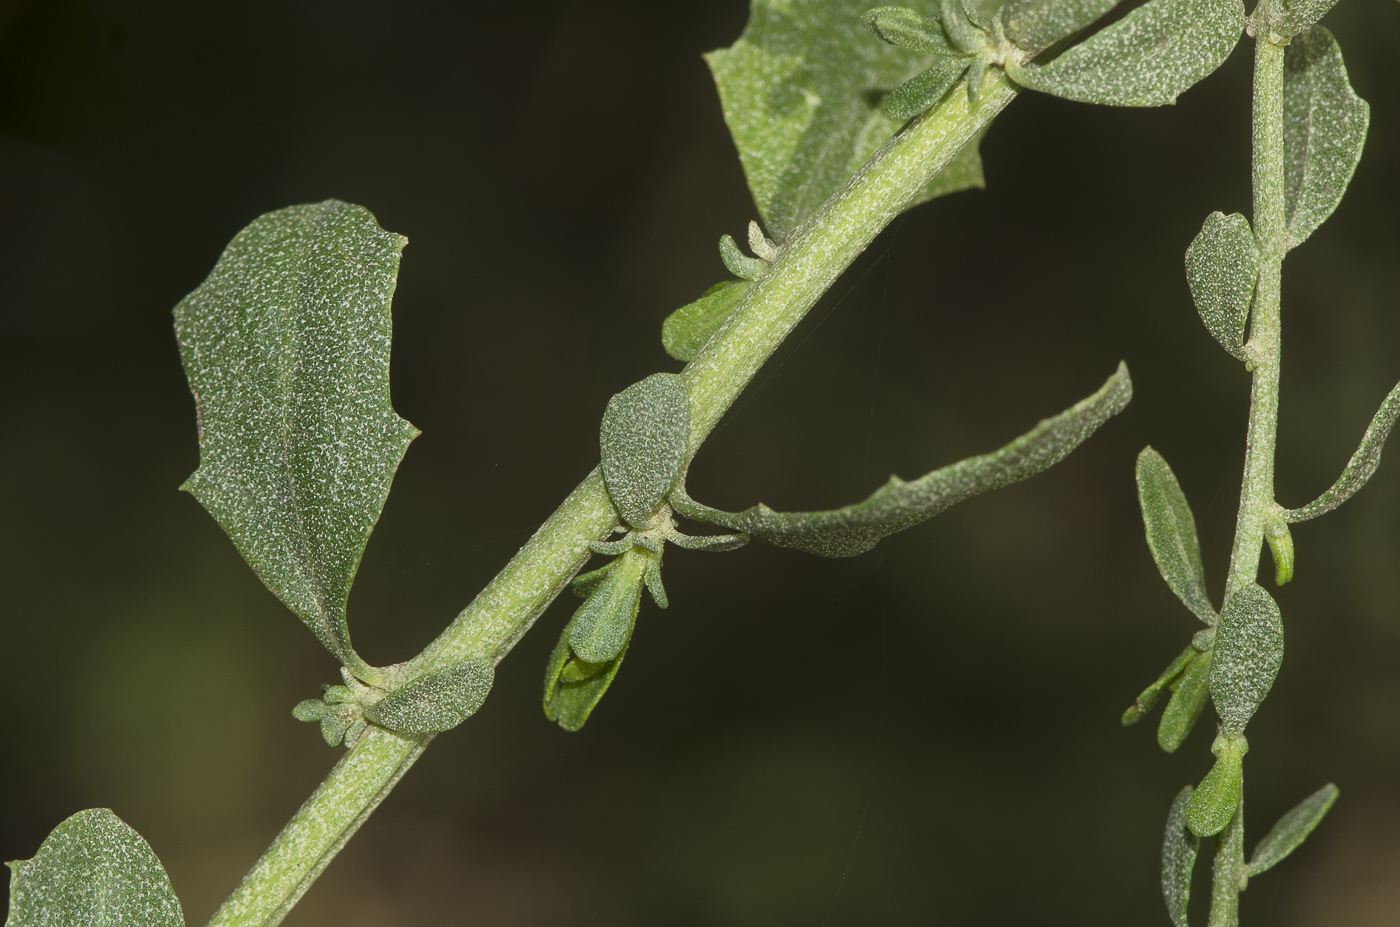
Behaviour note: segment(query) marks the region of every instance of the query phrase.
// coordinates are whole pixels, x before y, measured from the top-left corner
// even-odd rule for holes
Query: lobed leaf
[[[1229,353],[1242,360],[1247,359],[1244,349],[1244,334],[1251,304],[1258,277],[1260,260],[1254,236],[1248,220],[1239,214],[1226,215],[1217,211],[1207,218],[1200,232],[1188,248],[1185,259],[1186,272],[1195,305],[1208,330]]]
[[[1301,508],[1285,511],[1282,516],[1290,523],[1305,521],[1331,511],[1349,499],[1366,484],[1379,466],[1383,446],[1400,414],[1400,384],[1396,385],[1383,402],[1364,435],[1360,445],[1333,486],[1315,501]]]
[[[1162,456],[1149,446],[1140,453],[1136,466],[1138,493],[1149,547],[1161,575],[1178,598],[1201,620],[1209,625],[1216,621],[1216,613],[1205,586],[1204,571],[1195,521],[1189,505],[1172,470]]]
[[[1228,596],[1221,613],[1216,635],[1210,685],[1211,696],[1221,720],[1221,728],[1226,734],[1239,735],[1267,695],[1279,670],[1284,652],[1284,631],[1279,608],[1267,591],[1257,584],[1251,584]]]
[[[347,597],[367,541],[381,512],[395,471],[417,429],[394,413],[389,393],[390,304],[405,238],[382,230],[367,209],[330,199],[322,203],[290,207],[260,216],[233,239],[206,280],[175,307],[174,317],[182,358],[199,414],[200,466],[184,485],[215,518],[255,572],[343,664],[362,667],[351,646],[346,617]]]
[[[1244,736],[1231,736],[1221,733],[1212,748],[1217,758],[1210,771],[1193,793],[1186,806],[1186,824],[1197,837],[1215,836],[1228,825],[1239,807],[1242,785],[1242,761],[1249,748]]]
[[[1209,695],[1213,652],[1206,652],[1195,659],[1174,685],[1173,695],[1166,708],[1160,721],[1157,736],[1159,747],[1169,753],[1174,753],[1190,734],[1203,711]]]
[[[1282,36],[1295,36],[1314,25],[1336,4],[1337,0],[1279,0],[1275,7],[1277,12],[1269,24],[1270,29]]]
[[[1316,26],[1294,37],[1285,54],[1283,102],[1285,209],[1289,246],[1294,248],[1308,238],[1336,209],[1359,161],[1369,123],[1369,106],[1351,89],[1338,43],[1327,29]]]
[[[478,711],[484,703],[494,683],[494,661],[487,657],[463,662],[447,669],[418,679],[396,690],[366,709],[365,714],[368,719],[388,729],[407,734],[433,734],[453,729]]]
[[[684,460],[690,429],[689,399],[683,382],[677,375],[658,372],[613,396],[607,405],[600,429],[601,469],[609,495],[624,521],[634,527],[644,525],[674,486]]]
[[[1187,913],[1193,872],[1199,849],[1199,839],[1186,825],[1186,808],[1193,794],[1192,786],[1186,785],[1178,794],[1174,800],[1167,819],[1162,848],[1161,885],[1164,899],[1174,927],[1187,927]]]
[[[1001,8],[1000,17],[1005,35],[1020,48],[1034,54],[1081,31],[1117,6],[1120,0],[1011,0]]]
[[[51,832],[32,859],[11,862],[10,910],[5,927],[122,927],[129,924],[144,927],[184,927],[184,917],[166,871],[147,842],[109,809],[86,809],[66,819]]]
[[[1099,391],[1058,416],[1041,421],[1034,429],[996,452],[958,462],[909,483],[895,478],[862,502],[836,510],[799,513],[778,513],[761,504],[739,513],[723,512],[695,502],[679,486],[670,500],[680,514],[778,545],[830,557],[854,556],[872,548],[880,539],[933,517],[963,499],[1026,479],[1060,461],[1128,403],[1132,389],[1126,366],[1122,364]]]
[[[1150,0],[1141,7],[1042,65],[1021,65],[1008,60],[1006,73],[1022,86],[1072,100],[1116,106],[1156,106],[1174,102],[1175,98],[1212,72],[1230,55],[1244,27],[1243,0]]]
[[[1334,784],[1329,783],[1299,804],[1279,819],[1260,842],[1247,866],[1248,876],[1255,876],[1275,866],[1294,851],[1318,825],[1338,798],[1339,791]]]

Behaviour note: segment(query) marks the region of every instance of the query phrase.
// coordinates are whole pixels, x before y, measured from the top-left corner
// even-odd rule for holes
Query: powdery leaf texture
[[[739,513],[722,512],[696,503],[677,490],[671,502],[683,515],[750,535],[773,544],[831,557],[852,556],[871,549],[880,539],[929,519],[964,499],[1026,479],[1059,462],[1130,401],[1132,389],[1126,366],[1122,364],[1098,392],[1057,416],[1041,421],[1034,429],[996,452],[958,462],[909,483],[895,478],[862,502],[836,510],[801,513],[780,513],[761,504]]]
[[[1293,38],[1285,54],[1283,98],[1285,195],[1285,211],[1290,247],[1297,247],[1335,211],[1359,161],[1369,123],[1369,106],[1351,89],[1338,44],[1329,31],[1319,25]]]
[[[1126,727],[1138,722],[1154,707],[1160,696],[1161,692],[1176,682],[1186,668],[1191,665],[1198,655],[1194,648],[1188,646],[1159,676],[1156,680],[1140,693],[1132,706],[1124,712],[1120,722]]]
[[[494,663],[488,658],[465,662],[413,681],[370,706],[366,713],[368,719],[388,729],[409,734],[427,734],[443,732],[454,728],[477,712],[486,700],[494,680]]]
[[[625,657],[625,650],[614,659],[605,664],[594,666],[582,663],[583,669],[575,671],[581,664],[571,651],[567,628],[552,654],[545,678],[544,710],[545,716],[565,730],[573,732],[580,730],[615,678]]]
[[[585,602],[580,605],[568,625],[567,636],[571,648],[576,656],[588,663],[605,663],[618,657],[627,647],[638,615],[643,577],[647,563],[646,556],[635,550],[630,550],[614,560],[602,581],[591,589]]]
[[[1318,825],[1338,798],[1339,791],[1334,784],[1329,783],[1292,809],[1276,822],[1257,847],[1247,867],[1248,875],[1254,876],[1266,871],[1276,865],[1293,852]]]
[[[752,284],[746,280],[723,281],[710,288],[697,300],[672,312],[663,323],[662,334],[663,347],[671,357],[686,362],[692,360],[720,328],[751,289]]]
[[[1199,837],[1215,836],[1228,825],[1238,809],[1242,788],[1242,761],[1249,748],[1244,736],[1230,737],[1222,733],[1212,748],[1217,758],[1212,768],[1191,796],[1186,807],[1186,823],[1190,830]]]
[[[748,24],[737,43],[705,55],[717,83],[725,118],[735,141],[754,201],[770,235],[780,242],[788,238],[816,208],[840,188],[903,124],[880,107],[881,97],[932,64],[929,57],[880,41],[861,23],[869,0],[753,0]],[[908,206],[961,189],[984,186],[980,158],[974,140]]]
[[[1000,16],[1005,35],[1022,49],[1034,53],[1077,33],[1117,6],[1119,0],[1010,0],[1001,10]]]
[[[1383,446],[1400,414],[1400,384],[1397,384],[1381,405],[1369,426],[1360,445],[1333,486],[1315,501],[1301,508],[1285,511],[1284,517],[1289,523],[1305,521],[1335,509],[1349,499],[1366,484],[1379,466]]]
[[[624,521],[634,527],[643,525],[658,507],[675,484],[684,460],[690,428],[690,411],[688,395],[681,379],[673,374],[657,373],[634,384],[611,398],[605,411],[600,430],[601,467],[608,492]]]
[[[1226,215],[1217,211],[1208,216],[1201,230],[1188,248],[1185,258],[1186,273],[1195,305],[1208,330],[1229,353],[1240,359],[1245,359],[1244,334],[1259,270],[1259,255],[1253,232],[1247,219],[1239,214]]]
[[[1171,589],[1194,614],[1208,625],[1215,623],[1216,613],[1205,586],[1204,571],[1195,522],[1189,505],[1172,470],[1162,456],[1149,446],[1140,453],[1136,466],[1136,479],[1148,544],[1160,573]]]
[[[174,308],[174,319],[184,365],[199,413],[200,466],[184,485],[215,518],[259,577],[344,664],[362,665],[352,650],[346,619],[346,600],[368,538],[381,512],[395,472],[417,429],[395,413],[389,396],[390,308],[404,238],[381,229],[367,209],[330,200],[278,210],[259,217],[233,239],[206,280]]]
[[[1279,608],[1267,591],[1257,584],[1251,584],[1230,595],[1225,602],[1216,632],[1210,690],[1224,733],[1239,735],[1267,695],[1279,670],[1284,652],[1284,631]]]
[[[1160,720],[1157,736],[1159,747],[1166,752],[1174,753],[1192,731],[1204,709],[1209,695],[1213,652],[1207,652],[1195,658],[1175,684],[1173,694]]]
[[[1286,36],[1295,36],[1314,25],[1336,4],[1337,0],[1281,0],[1277,8],[1282,12],[1268,25],[1278,34]]]
[[[1006,73],[1022,86],[1072,100],[1117,106],[1155,106],[1173,103],[1177,96],[1217,69],[1233,49],[1244,27],[1243,0],[1151,0],[1147,3],[1044,64],[1028,66],[1008,62]]]
[[[966,59],[946,59],[933,64],[930,68],[901,85],[889,94],[884,105],[886,111],[891,117],[902,120],[910,119],[935,105],[962,76],[968,66]]]
[[[1187,927],[1187,913],[1192,876],[1199,849],[1199,838],[1186,827],[1186,808],[1194,790],[1188,785],[1180,791],[1173,802],[1166,824],[1162,849],[1161,885],[1164,899],[1174,927]]]
[[[184,917],[166,871],[145,839],[108,809],[87,809],[68,818],[53,830],[31,860],[11,862],[10,910],[5,927],[184,927]]]
[[[928,16],[907,7],[886,6],[868,10],[861,17],[862,22],[884,42],[929,55],[961,54],[949,42],[936,16]]]

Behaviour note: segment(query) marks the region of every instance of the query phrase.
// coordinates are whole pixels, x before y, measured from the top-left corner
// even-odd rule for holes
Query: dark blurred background
[[[989,188],[940,199],[896,221],[811,315],[727,418],[692,468],[691,492],[714,505],[815,508],[857,500],[894,472],[906,477],[995,447],[1091,392],[1125,358],[1137,385],[1133,406],[1063,464],[1025,484],[971,501],[859,558],[833,562],[757,545],[724,557],[675,551],[667,559],[668,613],[646,605],[626,667],[583,733],[566,735],[540,715],[540,678],[570,603],[557,603],[507,661],[482,715],[440,739],[288,919],[288,925],[1087,925],[1167,924],[1157,888],[1161,825],[1174,792],[1209,769],[1209,721],[1173,757],[1157,750],[1152,723],[1122,731],[1117,717],[1198,627],[1157,576],[1143,539],[1132,477],[1135,454],[1149,442],[1167,456],[1197,511],[1212,593],[1222,589],[1242,462],[1248,378],[1199,325],[1183,278],[1182,253],[1209,210],[1249,212],[1249,41],[1217,73],[1168,109],[1114,111],[1027,94],[998,119],[983,146]],[[418,427],[350,601],[358,649],[379,664],[409,658],[463,606],[597,460],[596,426],[608,396],[652,371],[677,369],[658,342],[663,317],[724,276],[714,243],[754,215],[701,53],[733,42],[747,18],[744,0],[445,3],[12,0],[0,7],[0,673],[6,734],[0,740],[0,860],[31,856],[51,827],[80,808],[107,805],[142,832],[167,864],[192,926],[204,921],[339,755],[289,711],[337,675],[333,660],[258,582],[201,507],[176,488],[198,463],[193,408],[179,364],[168,311],[205,276],[231,236],[262,211],[334,196],[369,206],[386,228],[409,236],[395,302],[394,400]],[[1400,468],[1391,460],[1351,505],[1296,530],[1298,578],[1280,592],[1289,652],[1271,698],[1250,727],[1249,843],[1283,811],[1330,779],[1343,796],[1324,825],[1289,862],[1253,883],[1243,900],[1246,925],[1394,925],[1400,914]],[[1373,120],[1364,158],[1341,210],[1287,261],[1280,501],[1299,506],[1331,484],[1400,370],[1400,11],[1395,0],[1346,0],[1328,17]]]

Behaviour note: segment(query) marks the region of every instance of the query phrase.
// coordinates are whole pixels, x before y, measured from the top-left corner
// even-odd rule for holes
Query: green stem
[[[1213,869],[1212,901],[1209,918],[1209,927],[1238,927],[1239,894],[1244,887],[1245,881],[1243,796],[1232,821],[1218,839]]]
[[[838,277],[915,195],[1016,96],[1018,90],[997,68],[984,76],[977,104],[971,104],[961,84],[938,107],[919,117],[874,156],[795,233],[725,326],[683,372],[692,405],[691,457],[769,356]],[[482,655],[502,660],[589,558],[588,543],[608,535],[619,522],[597,469],[590,473],[491,582],[423,652],[409,662],[383,670],[393,687]],[[371,727],[305,804],[210,922],[210,927],[272,927],[278,923],[428,744]]]

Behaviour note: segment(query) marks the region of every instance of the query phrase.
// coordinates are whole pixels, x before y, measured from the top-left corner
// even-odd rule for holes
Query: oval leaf
[[[383,231],[365,208],[333,200],[274,211],[257,219],[234,238],[207,279],[175,307],[174,316],[183,362],[199,412],[200,466],[183,486],[212,514],[262,580],[343,664],[362,667],[351,646],[345,613],[348,594],[370,533],[380,515],[397,466],[417,430],[393,411],[389,390],[390,308],[404,237]]]
[[[1371,477],[1379,466],[1383,446],[1400,414],[1400,384],[1397,384],[1381,405],[1369,426],[1360,445],[1333,486],[1315,501],[1306,506],[1284,512],[1284,518],[1290,523],[1308,520],[1335,509],[1353,496]]]
[[[1157,106],[1174,102],[1175,98],[1218,68],[1233,49],[1244,27],[1243,0],[1151,0],[1147,3],[1043,65],[1026,66],[1007,61],[1006,73],[1023,86],[1072,100],[1116,106]]]
[[[684,362],[692,360],[719,329],[742,301],[753,285],[747,280],[723,281],[710,288],[697,300],[671,313],[663,323],[662,336],[663,347],[671,357]]]
[[[1225,829],[1238,809],[1242,787],[1242,760],[1249,747],[1243,736],[1231,737],[1222,733],[1212,748],[1217,758],[1211,770],[1192,795],[1186,807],[1186,822],[1191,831],[1199,837],[1213,836]]]
[[[1336,4],[1337,0],[1279,0],[1274,8],[1277,12],[1269,23],[1269,28],[1283,36],[1294,36],[1314,25]]]
[[[1285,194],[1285,211],[1290,248],[1305,241],[1336,209],[1360,159],[1369,123],[1369,106],[1351,89],[1338,43],[1327,29],[1317,26],[1295,37],[1286,50],[1283,95]]]
[[[1329,783],[1280,818],[1258,845],[1247,867],[1249,876],[1257,875],[1275,866],[1295,850],[1318,825],[1338,798],[1339,791],[1334,784]]]
[[[486,699],[494,682],[494,662],[488,658],[467,661],[437,673],[426,676],[396,690],[367,709],[365,713],[370,720],[388,729],[407,734],[426,734],[443,732],[454,728],[478,711]]]
[[[604,580],[591,591],[569,622],[566,635],[573,651],[583,661],[596,664],[608,662],[621,654],[629,642],[640,606],[640,595],[648,558],[637,550],[630,550],[616,560]]]
[[[1257,584],[1250,584],[1229,596],[1221,613],[1214,646],[1214,663],[1211,675],[1210,690],[1224,733],[1239,735],[1267,695],[1280,667],[1284,651],[1284,631],[1279,608],[1267,591]]]
[[[1209,695],[1213,652],[1206,652],[1193,661],[1174,687],[1174,693],[1165,710],[1159,725],[1157,737],[1159,745],[1165,752],[1174,753],[1192,731],[1204,709]]]
[[[1169,813],[1163,838],[1161,881],[1162,892],[1174,927],[1187,927],[1187,912],[1193,871],[1199,849],[1199,839],[1186,825],[1186,809],[1194,791],[1188,784],[1177,794]]]
[[[1077,33],[1113,9],[1121,0],[1010,0],[999,12],[1005,35],[1020,48],[1033,54]]]
[[[1259,270],[1259,257],[1256,243],[1248,220],[1239,214],[1226,215],[1218,211],[1211,214],[1187,250],[1185,259],[1186,273],[1196,307],[1208,330],[1227,351],[1237,358],[1245,360],[1244,334]]]
[[[166,872],[146,840],[108,809],[88,809],[71,816],[52,831],[31,860],[11,862],[10,912],[5,927],[122,927],[129,924],[144,927],[184,927],[183,914]]]
[[[960,54],[951,46],[936,16],[926,16],[911,8],[890,6],[871,9],[862,15],[861,20],[882,41],[927,55]]]
[[[644,526],[674,486],[684,460],[690,429],[689,399],[683,381],[674,374],[657,373],[638,382],[612,397],[606,408],[600,431],[601,466],[606,487],[623,520],[633,527]]]
[[[1204,571],[1195,521],[1189,505],[1172,470],[1162,456],[1149,446],[1140,453],[1136,466],[1136,479],[1148,544],[1160,573],[1171,589],[1192,612],[1206,624],[1213,624],[1217,617],[1205,586]]]

